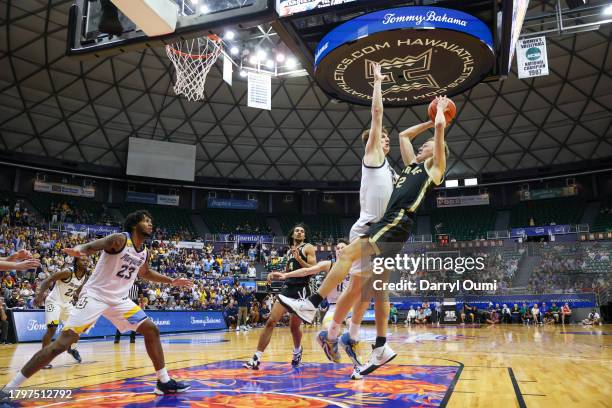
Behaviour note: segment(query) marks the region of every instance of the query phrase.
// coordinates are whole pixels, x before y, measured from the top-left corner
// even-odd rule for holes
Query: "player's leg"
[[[359,259],[361,256],[368,257],[374,253],[373,249],[368,243],[366,238],[362,238],[354,241],[342,250],[340,257],[336,261],[316,293],[311,296],[307,299],[293,299],[283,295],[279,295],[279,301],[290,311],[296,314],[304,321],[308,323],[312,323],[316,309],[325,297],[329,295],[335,287],[343,281],[348,273],[353,262]]]
[[[291,315],[289,323],[293,341],[294,347],[292,359],[291,363],[293,367],[297,367],[301,363],[302,355],[303,350],[301,344],[302,337],[301,324],[301,319],[297,316]]]
[[[81,333],[88,331],[103,313],[107,307],[104,303],[98,301],[87,297],[82,297],[79,301],[67,321],[59,337],[34,355],[22,369],[6,386],[6,388],[19,388],[23,382],[51,362],[56,356],[68,350],[71,344],[75,343],[78,339]]]
[[[116,326],[122,333],[131,330],[135,331],[144,336],[145,346],[148,355],[156,371],[158,380],[154,392],[159,395],[168,394],[174,394],[184,392],[191,388],[191,384],[176,381],[170,378],[165,367],[165,361],[163,349],[161,345],[159,328],[147,316],[141,308],[129,299],[124,299],[119,304],[111,306],[102,314]]]
[[[326,330],[321,331],[317,337],[317,341],[330,361],[339,362],[341,358],[338,345],[338,338],[340,334],[342,325],[352,307],[358,307],[358,313],[357,320],[360,324],[364,311],[361,302],[361,287],[362,277],[356,274],[352,274],[348,286],[340,295],[335,306],[333,317]],[[350,343],[351,350],[347,351],[347,353],[351,359],[356,358],[356,354],[352,352],[353,346],[357,346],[355,342],[349,342],[347,338],[347,343]],[[360,262],[356,262],[353,267]]]
[[[274,329],[282,317],[287,311],[283,305],[278,302],[275,302],[269,317],[259,338],[257,349],[254,355],[247,363],[243,364],[243,367],[256,370],[259,369],[261,358],[270,341]]]
[[[42,344],[42,348],[46,347],[49,343],[50,344],[57,330],[58,325],[56,324],[49,324],[47,325],[47,329],[43,337],[41,342]]]
[[[68,303],[68,304],[61,305],[60,311],[60,321],[65,322],[69,320],[70,315],[74,309],[72,304]],[[78,363],[82,363],[82,359],[77,349],[72,345],[66,352],[71,355]]]
[[[388,321],[390,306],[388,292],[384,290],[373,290],[373,294],[375,299],[375,314],[376,330],[377,334],[375,343],[367,363],[360,368],[360,375],[368,375],[383,365],[394,359],[397,355],[387,343]],[[381,279],[386,282],[389,280],[390,272],[386,270],[384,274],[376,276],[376,279]],[[368,283],[368,287],[371,289],[372,285]]]

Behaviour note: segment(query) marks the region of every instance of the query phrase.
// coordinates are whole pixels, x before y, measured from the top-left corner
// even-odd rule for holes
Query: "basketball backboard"
[[[273,0],[218,0],[210,1],[186,0],[171,0],[176,2],[179,9],[179,16],[176,30],[173,34],[150,38],[145,35],[132,21],[119,12],[119,21],[122,27],[122,33],[118,35],[109,35],[98,28],[102,19],[102,1],[77,0],[71,9],[70,15],[67,54],[71,56],[94,57],[100,57],[118,54],[150,47],[160,47],[171,41],[181,37],[186,38],[213,32],[224,27],[245,25],[250,26],[263,22],[271,21],[274,17]]]

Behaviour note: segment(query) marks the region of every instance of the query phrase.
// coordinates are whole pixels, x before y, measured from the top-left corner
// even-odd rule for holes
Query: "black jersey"
[[[287,260],[286,271],[290,272],[303,268],[298,261],[293,255],[292,251],[290,249],[287,253]],[[292,286],[297,285],[304,286],[308,286],[310,281],[311,276],[306,276],[302,277],[294,277],[286,279],[285,284]],[[301,243],[297,248],[300,257],[303,261],[307,262],[307,257],[304,252],[304,249],[307,243]]]
[[[435,184],[427,172],[425,165],[425,161],[421,163],[411,163],[403,169],[394,185],[394,189],[387,206],[385,213],[394,213],[402,209],[410,213],[415,213],[429,189]]]

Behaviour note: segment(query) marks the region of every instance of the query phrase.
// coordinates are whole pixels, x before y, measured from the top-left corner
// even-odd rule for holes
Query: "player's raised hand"
[[[32,259],[33,257],[30,251],[29,251],[25,249],[22,249],[13,254],[13,257],[15,261],[19,261],[28,259]]]
[[[170,283],[174,286],[183,287],[190,287],[194,285],[193,281],[190,280],[185,278],[176,278]]]
[[[372,71],[374,76],[374,80],[377,81],[381,81],[384,79],[384,75],[382,75],[381,70],[381,66],[380,64],[375,62],[371,62],[372,66]]]
[[[33,259],[27,259],[16,263],[16,264],[14,269],[18,271],[30,270],[31,269],[36,269],[41,266],[40,262],[36,259],[31,258]]]
[[[445,113],[450,109],[449,106],[449,99],[445,96],[438,96],[437,98],[438,100],[437,109],[443,109],[441,110]]]
[[[86,257],[87,257],[87,255],[82,249],[80,245],[75,246],[77,247],[71,248],[64,248],[62,251],[68,255],[79,258]]]

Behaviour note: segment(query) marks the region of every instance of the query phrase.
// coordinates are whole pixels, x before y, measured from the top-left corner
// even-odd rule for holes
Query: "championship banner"
[[[204,248],[204,244],[205,243],[201,242],[180,241],[176,244],[176,247],[181,248],[192,249],[196,249],[200,250]]]
[[[489,194],[481,194],[479,195],[462,196],[450,197],[437,197],[437,208],[454,207],[465,206],[486,205],[490,205]]]
[[[515,228],[511,229],[511,237],[516,238],[526,236],[532,236],[555,235],[562,235],[570,233],[570,225],[553,225],[549,226],[535,227]]]
[[[207,205],[208,203],[208,208],[227,209],[253,210],[256,210],[258,206],[258,201],[254,200],[227,199],[213,198],[208,198]]]
[[[522,201],[555,198],[575,196],[579,193],[576,186],[567,186],[565,187],[554,188],[531,190],[527,190],[521,191],[520,198]]]
[[[218,330],[226,329],[227,327],[221,311],[167,311],[145,310],[144,311],[158,327],[161,333]],[[16,338],[18,342],[40,341],[46,331],[45,316],[44,310],[13,310],[12,316],[15,329]],[[100,317],[93,328],[87,334],[83,333],[80,338],[86,338],[108,336],[114,336],[116,329],[105,317]],[[57,332],[61,332],[63,325],[59,325]]]
[[[36,180],[34,183],[34,191],[41,192],[74,196],[80,197],[93,198],[95,197],[95,187],[83,187],[75,185],[64,184],[60,183],[53,183]]]
[[[424,104],[432,100],[435,96],[444,95],[452,96],[463,92],[478,84],[492,69],[494,64],[493,37],[487,25],[476,17],[457,10],[435,7],[410,6],[381,10],[359,16],[340,25],[329,32],[318,44],[314,54],[315,79],[321,88],[332,97],[360,105],[371,105],[374,77],[371,62],[380,63],[384,78],[382,82],[382,98],[385,106],[400,106]]]
[[[545,35],[540,37],[533,37],[519,40],[516,45],[517,65],[518,78],[521,79],[549,75],[546,44],[546,39]]]

